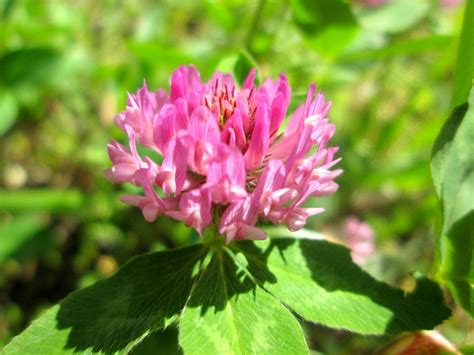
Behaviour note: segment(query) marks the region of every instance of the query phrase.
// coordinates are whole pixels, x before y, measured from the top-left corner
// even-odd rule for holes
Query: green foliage
[[[428,14],[429,7],[429,2],[425,0],[398,0],[396,1],[391,1],[385,6],[381,6],[370,11],[367,11],[360,16],[360,21],[362,25],[376,32],[381,32],[393,34],[405,31],[417,24],[420,20]]]
[[[443,128],[434,145],[432,167],[433,179],[441,200],[442,210],[442,225],[438,247],[439,259],[438,269],[441,277],[447,281],[457,301],[468,311],[474,314],[474,195],[474,157],[472,153],[472,143],[474,139],[474,90],[471,90],[469,102],[455,109]]]
[[[0,91],[0,111],[2,114],[0,117],[0,136],[7,132],[9,128],[13,125],[17,117],[18,111],[18,104],[15,98],[12,94],[7,91]]]
[[[431,168],[434,184],[441,201],[442,217],[442,225],[439,231],[439,238],[437,246],[437,264],[439,276],[446,282],[457,302],[467,311],[474,315],[474,158],[473,154],[474,128],[474,90],[472,86],[474,62],[474,39],[470,33],[474,22],[474,1],[468,1],[464,17],[463,28],[461,34],[458,55],[458,59],[452,97],[453,110],[438,136],[433,147]]]
[[[32,243],[32,238],[36,237],[37,242],[44,243],[43,238],[38,238],[38,234],[46,226],[47,219],[40,215],[23,215],[15,218],[7,223],[0,225],[0,262],[11,258],[26,254],[26,250],[31,249]],[[33,253],[34,255],[38,253]]]
[[[13,340],[4,350],[4,354],[36,354],[40,353],[57,354],[80,352],[85,353],[96,352],[111,353],[128,349],[150,333],[165,327],[176,318],[187,300],[199,261],[206,255],[203,246],[197,245],[186,248],[154,253],[135,258],[126,265],[115,275],[109,279],[72,294],[59,304],[48,310],[21,335]]]
[[[452,95],[452,107],[456,107],[467,101],[473,84],[474,72],[474,37],[471,30],[474,28],[474,0],[467,0],[462,29],[459,41],[458,57],[457,62]]]
[[[248,259],[249,270],[259,283],[297,313],[307,320],[335,328],[341,328],[365,334],[393,334],[401,332],[434,327],[448,317],[450,313],[448,309],[442,305],[442,295],[437,285],[426,279],[418,279],[417,289],[406,297],[401,290],[394,289],[386,284],[376,281],[351,261],[350,254],[347,248],[319,240],[308,240],[278,239],[271,241],[265,241],[257,244],[242,242],[234,247],[243,252]]]
[[[73,189],[69,190],[40,189],[30,190],[24,190],[18,191],[4,191],[0,190],[0,208],[4,210],[13,211],[47,211],[59,213],[73,210],[77,210],[84,204],[84,197],[81,192]]]
[[[0,84],[7,86],[15,86],[37,84],[43,83],[48,80],[55,70],[59,60],[58,54],[54,49],[46,47],[39,47],[35,48],[27,48],[11,51],[4,54],[0,59]]]
[[[234,354],[268,353],[277,354],[307,354],[308,350],[305,344],[304,336],[300,326],[289,310],[276,299],[261,288],[250,278],[245,266],[239,265],[223,250],[215,253],[196,285],[183,313],[180,323],[180,343],[184,350],[185,354],[215,354],[219,353]]]
[[[345,172],[336,180],[341,187],[333,197],[313,199],[308,205],[326,207],[326,212],[308,220],[307,228],[291,236],[344,241],[341,231],[345,219],[352,214],[369,223],[376,232],[376,252],[362,267],[377,279],[399,286],[415,282],[408,275],[416,269],[427,275],[432,268],[434,241],[433,219],[438,207],[429,172],[429,151],[451,105],[465,111],[472,80],[472,0],[467,1],[466,20],[460,45],[459,64],[455,71],[455,52],[464,6],[445,8],[436,0],[395,0],[378,7],[365,6],[363,1],[194,1],[142,1],[138,2],[94,1],[77,2],[0,0],[0,255],[0,349],[25,328],[42,311],[74,291],[108,276],[137,254],[185,246],[199,241],[199,235],[182,224],[163,217],[152,224],[145,222],[139,210],[120,203],[118,195],[138,192],[133,186],[112,185],[103,178],[103,169],[110,166],[105,146],[112,138],[123,142],[124,135],[113,124],[113,115],[124,109],[127,92],[133,92],[146,80],[150,89],[168,88],[170,73],[180,64],[195,64],[206,81],[216,69],[233,73],[241,82],[251,66],[257,67],[257,80],[286,73],[292,88],[292,109],[305,99],[308,85],[314,81],[332,104],[329,119],[337,126],[338,165]],[[329,353],[373,353],[388,337],[367,337],[304,322],[305,335],[310,351]],[[165,353],[180,353],[176,326],[154,331],[133,348],[133,352],[147,354],[159,348]],[[468,304],[470,289],[466,280],[469,223],[457,227],[464,230],[464,248],[445,248],[445,256],[452,255],[462,278],[454,288],[455,275],[449,275],[449,286]],[[466,330],[465,314],[453,306],[453,317],[437,329],[458,346],[462,345]],[[288,237],[286,227],[267,228],[270,236]],[[247,263],[245,256],[237,250],[234,261],[241,266]],[[239,305],[238,298],[231,297],[227,306]],[[383,310],[388,318],[393,309]]]
[[[128,354],[135,355],[148,355],[152,354],[161,355],[177,355],[182,354],[181,350],[178,346],[178,330],[174,327],[169,327],[153,333],[148,336],[144,339],[131,350]]]
[[[255,61],[247,51],[242,51],[237,55],[231,55],[227,56],[218,64],[216,69],[224,73],[231,73],[241,86],[252,68],[257,69],[255,81],[257,84],[261,82],[261,76],[258,70],[258,65]]]
[[[336,55],[343,50],[350,43],[357,33],[358,28],[357,21],[352,11],[350,6],[346,1],[340,0],[291,0],[290,3],[293,14],[293,18],[296,24],[303,32],[306,39],[312,48],[322,52],[326,56],[330,57]]]
[[[323,241],[299,239],[279,238],[272,241],[235,243],[229,247],[213,247],[209,249],[201,245],[149,254],[135,258],[112,277],[73,294],[46,312],[5,348],[5,354],[14,354],[90,352],[116,352],[131,349],[145,337],[179,319],[179,341],[185,352],[192,354],[220,352],[242,354],[257,352],[286,353],[307,353],[302,329],[287,307],[309,320],[336,328],[343,328],[362,333],[383,334],[431,328],[443,321],[450,313],[442,303],[441,291],[428,279],[420,279],[416,290],[408,296],[372,278],[351,262],[348,249]]]

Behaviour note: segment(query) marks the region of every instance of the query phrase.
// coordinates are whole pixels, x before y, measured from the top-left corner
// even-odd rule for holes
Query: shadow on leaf
[[[377,281],[352,261],[350,254],[350,250],[345,247],[323,241],[300,241],[300,247],[315,282],[329,291],[341,290],[347,292],[367,296],[375,303],[391,311],[393,315],[392,319],[388,321],[385,331],[388,334],[394,334],[406,331],[413,331],[423,329],[431,329],[440,323],[450,315],[450,311],[444,306],[442,293],[437,284],[426,278],[417,278],[416,290],[408,294],[385,283]],[[371,315],[365,315],[369,319]]]
[[[440,323],[450,315],[450,311],[444,306],[442,294],[437,284],[425,278],[418,278],[416,291],[406,295],[402,290],[393,288],[385,283],[377,281],[352,261],[349,248],[321,240],[296,240],[288,238],[257,243],[249,242],[241,242],[234,248],[246,255],[248,262],[248,269],[258,282],[263,287],[305,319],[337,328],[343,328],[369,334],[395,333],[432,328]]]
[[[111,352],[122,350],[151,330],[161,329],[181,311],[189,295],[193,280],[193,272],[195,268],[205,255],[205,248],[201,245],[197,245],[186,248],[149,254],[135,258],[120,270],[117,274],[110,278],[73,294],[61,303],[56,319],[58,329],[71,328],[65,348],[80,351],[90,349],[94,351]]]
[[[201,315],[203,315],[211,309],[216,313],[225,309],[228,301],[235,298],[236,303],[240,294],[244,294],[255,290],[256,284],[250,279],[248,274],[243,270],[238,268],[237,264],[227,252],[223,250],[214,253],[208,265],[201,275],[196,287],[193,291],[192,296],[186,306],[192,308],[197,307],[201,307]]]

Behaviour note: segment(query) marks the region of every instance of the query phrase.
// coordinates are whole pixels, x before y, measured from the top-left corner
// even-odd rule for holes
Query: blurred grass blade
[[[51,189],[39,189],[25,190],[27,189],[15,191],[0,190],[0,210],[6,210],[12,212],[37,211],[46,212],[69,212],[83,207],[84,203],[84,196],[80,191],[72,189],[65,190]]]

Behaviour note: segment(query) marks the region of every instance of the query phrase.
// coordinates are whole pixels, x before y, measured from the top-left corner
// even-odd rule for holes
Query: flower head
[[[254,84],[255,70],[251,71],[241,88],[236,85],[231,75],[216,72],[208,83],[202,82],[195,66],[180,66],[171,77],[169,95],[163,89],[151,93],[145,84],[135,95],[129,95],[126,109],[115,117],[116,124],[128,135],[129,148],[115,142],[109,144],[109,156],[114,166],[104,172],[113,183],[129,182],[143,188],[144,196],[124,195],[122,201],[141,208],[146,221],[154,221],[161,213],[181,221],[200,233],[214,223],[218,223],[218,230],[229,242],[234,239],[264,239],[266,234],[255,225],[260,218],[278,224],[286,224],[292,232],[303,227],[308,217],[321,212],[322,208],[306,208],[302,206],[309,196],[323,196],[335,192],[339,186],[333,181],[342,171],[330,169],[340,160],[334,158],[337,147],[326,147],[336,128],[326,119],[330,106],[321,93],[315,93],[315,85],[310,86],[306,100],[290,117],[285,130],[280,130],[290,102],[291,92],[286,76],[282,74],[277,80],[267,79],[260,87]],[[138,153],[137,144],[154,150],[163,157],[161,164]]]
[[[371,256],[375,252],[374,239],[375,233],[369,224],[361,222],[358,218],[354,217],[348,217],[345,223],[343,234],[345,237],[347,244],[352,250],[352,256],[355,263],[359,264],[363,264],[367,258]]]

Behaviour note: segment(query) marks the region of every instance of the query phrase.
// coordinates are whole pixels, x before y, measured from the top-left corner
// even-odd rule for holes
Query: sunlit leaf
[[[438,267],[440,276],[448,282],[451,290],[457,301],[468,311],[474,312],[474,163],[473,147],[474,137],[474,90],[471,90],[469,102],[454,109],[450,117],[439,134],[433,149],[432,170],[433,180],[441,201],[442,209],[442,226],[440,230],[440,239],[438,243]]]
[[[180,325],[180,343],[186,354],[307,354],[308,350],[305,344],[302,329],[288,309],[281,304],[278,300],[256,285],[225,251],[220,251],[215,254],[197,284],[183,313]]]
[[[474,38],[471,33],[474,25],[474,0],[468,0],[466,5],[458,52],[458,58],[452,96],[452,113],[444,125],[433,146],[431,168],[434,185],[441,201],[442,213],[442,219],[437,246],[437,257],[436,261],[440,278],[446,282],[458,304],[473,315],[474,311],[474,161],[473,151],[474,131],[474,92],[472,88],[474,69]]]
[[[377,281],[352,262],[349,250],[345,247],[320,240],[296,240],[288,238],[256,243],[242,242],[235,246],[236,250],[240,250],[247,258],[249,270],[263,287],[305,319],[335,328],[340,328],[364,334],[392,334],[423,329],[431,329],[449,316],[450,312],[444,305],[441,291],[435,283],[425,278],[418,278],[417,287],[412,293],[406,294],[401,290],[395,289],[384,283]]]

